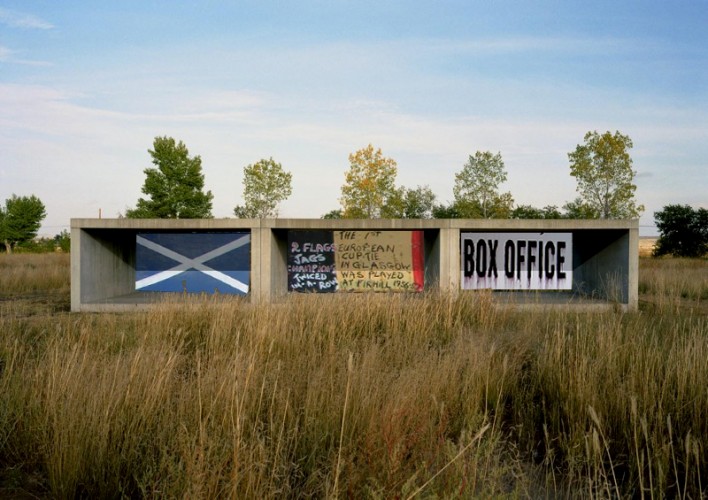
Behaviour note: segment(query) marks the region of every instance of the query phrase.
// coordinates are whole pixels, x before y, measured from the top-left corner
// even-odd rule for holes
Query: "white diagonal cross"
[[[176,266],[170,269],[155,274],[136,282],[136,289],[140,289],[168,279],[181,273],[189,269],[195,269],[204,273],[244,293],[248,293],[248,285],[245,284],[223,273],[203,264],[205,262],[229,252],[249,243],[251,236],[247,234],[236,240],[208,252],[193,259],[180,254],[172,250],[140,236],[136,236],[136,242],[141,245],[160,254],[180,263]]]

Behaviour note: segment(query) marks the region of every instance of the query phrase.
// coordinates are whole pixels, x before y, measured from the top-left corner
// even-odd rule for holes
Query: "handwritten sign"
[[[335,271],[335,250],[332,231],[288,231],[287,271],[288,275],[288,291],[328,293],[337,291],[337,277]]]
[[[424,289],[424,266],[423,231],[334,231],[336,269],[339,289],[343,291],[391,291],[418,292]]]
[[[287,256],[288,290],[292,292],[305,292],[328,293],[340,291],[371,292],[418,292],[424,289],[424,240],[422,231],[341,231],[293,230],[288,232],[288,249]]]
[[[461,233],[461,283],[463,289],[532,290],[568,290],[572,288],[572,233]]]

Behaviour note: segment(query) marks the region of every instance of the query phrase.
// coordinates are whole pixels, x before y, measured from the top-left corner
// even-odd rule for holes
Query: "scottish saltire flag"
[[[136,291],[238,294],[247,294],[249,290],[250,276],[250,232],[230,232],[228,233],[137,233],[136,238],[136,286]]]

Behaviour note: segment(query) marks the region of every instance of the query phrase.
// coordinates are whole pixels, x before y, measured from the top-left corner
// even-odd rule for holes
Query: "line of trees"
[[[452,203],[439,203],[429,186],[423,184],[413,188],[396,185],[397,163],[371,144],[349,155],[349,165],[341,190],[340,207],[323,215],[325,219],[350,218],[511,218],[515,219],[606,218],[637,218],[645,208],[636,202],[633,164],[629,151],[633,146],[631,139],[618,131],[614,133],[591,131],[584,136],[584,141],[568,154],[571,175],[576,179],[578,196],[561,207],[550,205],[540,208],[529,205],[515,205],[511,192],[504,192],[499,188],[507,179],[507,172],[500,152],[476,151],[455,175]],[[146,176],[142,191],[147,197],[139,199],[135,208],[126,210],[126,217],[143,218],[210,218],[213,197],[210,191],[205,192],[200,156],[191,157],[185,145],[169,137],[156,137],[150,154],[155,167],[143,170]],[[234,216],[242,218],[278,217],[278,205],[292,194],[292,175],[271,157],[246,166],[243,171],[244,204],[234,207]],[[656,254],[703,255],[706,243],[701,239],[705,232],[705,209],[694,212],[690,207],[668,206],[654,215],[662,235]]]
[[[411,188],[396,185],[397,163],[370,144],[366,147],[349,155],[349,166],[341,190],[340,207],[323,215],[325,219],[348,218],[503,218],[524,219],[595,218],[637,218],[644,209],[635,199],[634,171],[629,151],[633,145],[629,137],[618,132],[600,134],[596,131],[585,134],[584,143],[568,154],[571,176],[576,178],[579,196],[559,208],[553,205],[538,208],[530,205],[515,205],[512,194],[499,189],[508,178],[501,152],[476,151],[455,175],[453,201],[447,204],[436,203],[436,196],[427,184]],[[204,179],[200,156],[191,156],[185,144],[170,137],[156,137],[149,152],[154,167],[144,169],[143,197],[139,198],[135,207],[126,210],[126,218],[212,218],[212,191],[204,191]],[[694,209],[687,205],[669,205],[654,214],[660,235],[654,255],[700,256],[708,253],[708,212],[705,208]],[[292,194],[292,175],[271,157],[247,166],[243,170],[244,204],[234,207],[234,215],[243,218],[259,218],[278,217],[278,205]],[[9,254],[18,246],[34,241],[46,213],[44,205],[36,196],[11,196],[0,208],[0,240]],[[65,231],[53,238],[55,246],[69,248],[69,234]]]
[[[176,142],[172,137],[155,137],[152,149],[148,150],[154,167],[144,169],[145,177],[142,192],[145,196],[138,199],[135,208],[128,208],[124,215],[129,218],[212,218],[212,204],[213,196],[211,191],[204,191],[204,178],[200,156],[190,156],[188,149],[182,141]],[[271,158],[257,162],[244,168],[244,205],[239,205],[234,208],[234,216],[242,218],[264,218],[277,216],[279,203],[289,197],[291,193],[292,174],[283,170],[282,165]]]
[[[414,188],[396,185],[397,163],[371,144],[349,155],[349,165],[341,190],[340,207],[325,214],[324,218],[622,218],[636,218],[645,208],[635,202],[634,172],[629,151],[633,145],[629,137],[618,132],[600,134],[596,131],[587,133],[582,144],[569,154],[570,175],[576,178],[579,196],[562,207],[550,206],[539,208],[528,205],[515,205],[511,192],[502,192],[499,187],[508,179],[501,152],[476,151],[455,175],[453,201],[447,204],[436,202],[436,197],[428,185],[419,185]],[[154,167],[144,169],[145,179],[142,191],[145,196],[138,199],[136,207],[126,210],[126,216],[132,218],[212,218],[212,192],[205,190],[200,156],[191,157],[186,146],[170,137],[156,137],[150,153]],[[277,217],[279,204],[292,194],[292,175],[271,157],[244,167],[244,204],[234,207],[234,215],[243,218]]]
[[[515,205],[511,192],[502,192],[500,187],[508,178],[501,154],[488,151],[476,151],[455,175],[453,202],[438,204],[429,186],[419,186],[414,189],[395,187],[396,163],[393,159],[384,157],[380,149],[375,150],[371,144],[349,156],[350,168],[346,173],[340,200],[343,209],[329,212],[323,218],[369,218],[384,217],[403,218],[407,217],[428,218],[505,218],[528,219],[585,218],[637,218],[645,208],[635,202],[636,186],[633,182],[635,176],[629,151],[633,145],[629,137],[618,132],[600,134],[596,131],[585,134],[584,144],[579,144],[574,151],[568,154],[571,176],[576,178],[579,196],[561,207],[549,206],[538,208],[528,205]]]

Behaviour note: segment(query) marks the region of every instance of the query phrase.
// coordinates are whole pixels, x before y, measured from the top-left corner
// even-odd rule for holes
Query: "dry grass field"
[[[702,498],[708,494],[708,260],[640,259],[640,311],[635,313],[517,312],[492,308],[492,294],[295,296],[278,305],[256,306],[239,299],[214,301],[197,297],[181,303],[164,303],[151,313],[109,314],[69,314],[69,255],[1,255],[0,266],[0,497],[17,498],[271,498],[275,497],[374,498]]]

